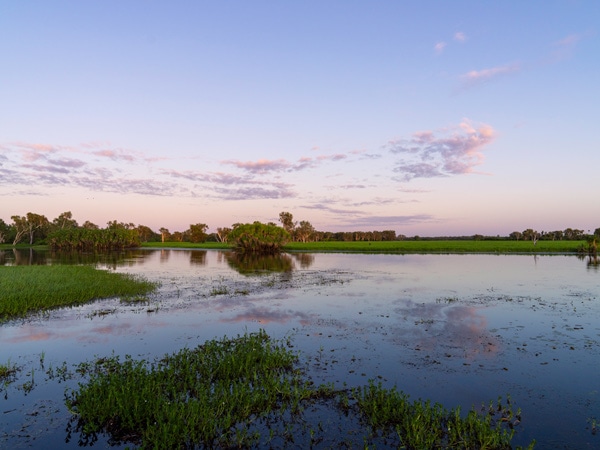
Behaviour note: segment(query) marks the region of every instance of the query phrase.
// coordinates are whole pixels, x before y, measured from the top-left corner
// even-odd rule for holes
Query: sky
[[[574,228],[592,232],[600,226],[600,136],[600,2],[595,0],[467,1],[350,1],[137,1],[37,1],[3,0],[0,4],[0,219],[12,224],[12,215],[43,214],[50,220],[69,210],[80,224],[88,220],[102,227],[112,220],[184,232],[191,224],[206,223],[209,232],[241,222],[278,222],[280,212],[291,212],[295,221],[307,220],[319,231],[393,230],[407,236],[506,235],[529,228],[544,232]]]

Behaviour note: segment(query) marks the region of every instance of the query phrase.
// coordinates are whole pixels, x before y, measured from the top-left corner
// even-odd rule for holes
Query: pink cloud
[[[257,161],[242,161],[234,160],[222,161],[223,164],[228,164],[252,173],[264,174],[265,173],[275,171],[282,171],[287,169],[290,167],[290,163],[282,159],[274,160],[261,159]]]
[[[509,65],[501,66],[479,70],[473,70],[464,74],[459,77],[463,80],[464,86],[471,86],[485,82],[503,75],[517,72],[521,69],[519,64],[515,63]]]
[[[453,37],[453,38],[455,41],[463,43],[464,42],[467,40],[466,34],[463,32],[456,32]]]
[[[407,140],[390,141],[386,146],[391,153],[403,155],[392,171],[399,174],[398,181],[409,181],[415,178],[428,178],[464,174],[473,172],[473,168],[483,162],[482,149],[493,141],[495,133],[492,127],[485,124],[473,125],[470,121],[465,119],[457,126],[452,129],[435,132],[429,131],[414,133],[411,139]],[[444,134],[438,137],[440,133]]]
[[[115,161],[122,160],[130,162],[134,162],[137,158],[135,158],[132,154],[126,153],[121,150],[112,150],[107,149],[103,150],[98,150],[90,152],[94,155],[108,158]]]
[[[434,49],[437,54],[441,54],[443,52],[447,45],[446,42],[440,41],[442,42],[439,42],[434,45]]]

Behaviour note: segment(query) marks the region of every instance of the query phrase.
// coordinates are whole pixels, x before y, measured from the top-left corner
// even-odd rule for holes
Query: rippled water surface
[[[513,443],[520,446],[536,438],[539,448],[600,448],[600,434],[593,434],[594,423],[600,422],[600,276],[596,265],[573,256],[491,255],[409,255],[291,254],[272,261],[242,260],[229,252],[210,250],[142,250],[101,259],[97,266],[145,276],[162,284],[145,305],[125,305],[112,298],[81,307],[64,309],[0,325],[0,364],[9,362],[20,367],[18,379],[0,391],[0,448],[77,448],[77,438],[65,443],[68,416],[63,399],[64,388],[76,386],[77,380],[61,380],[47,375],[49,367],[53,370],[104,355],[125,354],[147,358],[197,345],[208,339],[233,336],[262,328],[274,337],[290,337],[311,363],[310,372],[318,381],[361,386],[373,378],[389,386],[395,385],[413,398],[430,399],[451,408],[461,404],[464,410],[508,394],[521,410],[523,419]],[[84,257],[33,254],[1,255],[3,263],[80,263]],[[105,448],[108,443],[99,441],[94,448]]]

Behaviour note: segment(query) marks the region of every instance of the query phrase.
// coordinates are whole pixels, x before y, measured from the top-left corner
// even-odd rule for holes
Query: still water
[[[119,255],[95,255],[4,252],[0,257],[0,264],[57,264],[92,263],[101,268],[140,275],[162,284],[144,305],[127,305],[110,298],[81,307],[60,309],[41,315],[0,325],[0,362],[20,366],[19,379],[0,390],[0,448],[76,448],[77,438],[65,443],[69,414],[64,405],[64,390],[77,386],[77,380],[47,377],[48,367],[55,369],[101,356],[115,354],[151,358],[212,339],[265,329],[273,338],[290,337],[311,364],[309,371],[315,381],[360,386],[373,379],[408,393],[412,399],[430,399],[449,408],[461,405],[464,411],[508,394],[523,414],[513,444],[523,445],[536,438],[538,448],[600,448],[600,433],[594,434],[600,414],[600,273],[593,261],[565,255],[427,255],[287,254],[267,260],[241,259],[226,250],[137,250]],[[99,441],[94,447],[105,448],[108,443]]]

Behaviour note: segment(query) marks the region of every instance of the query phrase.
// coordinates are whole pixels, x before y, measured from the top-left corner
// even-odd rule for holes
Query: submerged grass
[[[110,272],[89,266],[51,265],[34,265],[30,266],[8,266],[0,267],[0,322],[18,317],[22,317],[32,312],[43,311],[57,307],[79,305],[95,299],[114,297],[120,297],[124,299],[138,299],[142,296],[156,289],[157,284],[132,275]]]
[[[334,447],[347,446],[366,446],[380,442],[393,442],[397,448],[416,449],[428,448],[509,449],[514,432],[512,428],[520,418],[520,413],[513,414],[509,402],[479,414],[474,410],[462,418],[459,408],[448,412],[441,405],[419,402],[410,402],[405,394],[370,383],[368,387],[335,391],[332,385],[315,386],[298,368],[298,355],[290,350],[290,341],[274,341],[263,331],[233,338],[209,341],[193,349],[185,349],[152,362],[125,357],[123,361],[115,356],[80,364],[78,370],[87,377],[87,382],[79,384],[78,390],[67,393],[66,404],[73,414],[74,431],[79,434],[80,443],[93,444],[100,433],[109,433],[111,443],[132,443],[143,448],[176,448],[281,447],[327,443]],[[339,423],[361,424],[363,430],[349,429],[337,433],[309,415],[316,409],[304,407],[318,403],[331,405],[340,418]],[[306,436],[306,442],[297,442],[298,434]],[[347,439],[352,434],[354,442]]]

